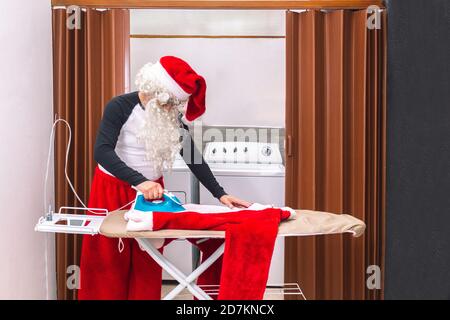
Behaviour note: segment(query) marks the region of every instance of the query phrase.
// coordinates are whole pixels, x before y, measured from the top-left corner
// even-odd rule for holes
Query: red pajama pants
[[[121,253],[118,248],[118,239],[108,238],[101,235],[85,235],[83,239],[81,259],[81,271],[80,282],[81,286],[78,292],[78,299],[83,300],[111,299],[118,300],[134,299],[157,300],[161,298],[162,269],[148,254],[140,249],[138,243],[133,239],[123,239],[124,247]],[[129,184],[105,173],[97,167],[94,174],[88,206],[92,208],[105,208],[112,211],[125,205],[133,200],[136,194]],[[201,285],[205,284],[218,285],[220,281],[222,258],[220,258],[198,278],[197,284]],[[195,245],[202,251],[202,260],[207,259],[224,241],[220,239],[213,239]],[[161,178],[159,183],[164,184]],[[166,245],[171,240],[166,240]],[[190,259],[190,255],[185,258]],[[190,241],[195,244],[194,240]]]

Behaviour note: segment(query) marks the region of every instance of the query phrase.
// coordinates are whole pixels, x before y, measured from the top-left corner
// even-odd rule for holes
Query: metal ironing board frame
[[[215,285],[210,285],[198,286],[194,281],[224,254],[225,242],[209,257],[197,267],[188,275],[185,274],[173,264],[151,243],[151,239],[147,238],[134,238],[145,252],[151,256],[154,261],[159,265],[176,280],[179,284],[167,294],[163,298],[163,300],[172,300],[182,292],[186,288],[195,297],[200,300],[212,300],[211,295],[218,295],[219,286]],[[286,283],[282,286],[289,285],[294,286],[294,288],[289,290],[295,290],[294,292],[286,293],[281,293],[284,295],[300,295],[305,301],[306,298],[300,287],[297,283]],[[209,240],[213,238],[205,238]],[[202,288],[210,288],[205,290]],[[210,294],[206,293],[207,290]]]
[[[140,245],[154,260],[158,264],[176,280],[179,284],[162,299],[165,300],[172,300],[186,288],[199,300],[213,300],[204,290],[193,282],[216,261],[221,257],[224,252],[225,242],[207,259],[188,275],[186,275],[175,266],[154,247],[149,239],[145,238],[134,238]]]
[[[199,286],[193,282],[216,261],[224,254],[225,242],[207,259],[188,275],[186,275],[175,266],[154,247],[149,239],[145,238],[135,238],[142,248],[167,272],[179,283],[176,287],[163,297],[163,300],[172,300],[182,292],[185,288],[191,292],[193,296],[200,300],[212,300],[211,295],[218,295],[219,286],[215,285],[209,285]],[[287,290],[295,290],[294,292],[286,293],[282,293],[288,295],[301,295],[304,300],[306,300],[306,298],[300,287],[297,283],[287,283],[281,285],[291,285],[293,288]],[[205,290],[202,288],[208,288]]]

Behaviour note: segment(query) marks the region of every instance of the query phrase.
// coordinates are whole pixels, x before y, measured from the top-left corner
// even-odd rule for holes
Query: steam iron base
[[[162,200],[152,200],[150,201],[145,199],[142,193],[138,191],[136,197],[136,199],[132,208],[133,210],[137,210],[143,212],[178,212],[185,211],[185,209],[182,205],[180,200],[176,196],[169,192],[164,192]]]

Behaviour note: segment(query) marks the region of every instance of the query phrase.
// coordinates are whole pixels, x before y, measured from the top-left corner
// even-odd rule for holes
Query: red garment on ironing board
[[[291,213],[277,208],[269,208],[262,210],[243,210],[234,212],[209,214],[185,211],[176,213],[162,212],[153,212],[153,230],[167,229],[202,230],[220,230],[226,232],[225,243],[225,251],[223,256],[219,295],[218,298],[222,300],[261,300],[264,294],[268,277],[272,255],[280,221],[290,218]]]
[[[140,249],[138,243],[133,239],[123,239],[124,247],[121,253],[118,249],[118,239],[110,238],[100,235],[85,235],[83,239],[80,268],[80,277],[81,287],[78,291],[78,300],[97,300],[101,299],[120,300],[134,299],[145,300],[159,300],[161,296],[162,270],[160,266],[145,252]],[[136,192],[129,184],[105,173],[97,167],[94,174],[88,206],[95,208],[105,208],[111,211],[127,204],[135,198]],[[198,284],[219,284],[222,259],[218,259],[198,280]],[[196,244],[196,239],[190,241],[202,251],[202,260],[206,259],[223,243],[223,239],[216,239]],[[163,184],[162,178],[159,183]],[[167,239],[166,244],[171,241]]]

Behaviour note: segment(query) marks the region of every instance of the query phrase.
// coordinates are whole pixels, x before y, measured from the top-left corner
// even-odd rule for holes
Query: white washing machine
[[[177,156],[172,169],[171,172],[164,172],[164,178],[165,188],[173,193],[184,203],[191,202],[190,171],[181,156]],[[192,257],[191,253],[192,249],[192,245],[186,240],[175,240],[164,248],[164,255],[179,268],[184,273],[189,275],[192,271]],[[163,280],[173,280],[173,277],[169,275],[166,271],[163,271]]]
[[[281,207],[284,206],[285,190],[285,168],[283,164],[280,150],[278,144],[254,142],[211,142],[206,145],[204,156],[215,176],[219,182],[228,193],[249,201],[264,204],[270,204]],[[268,282],[268,286],[281,286],[284,282],[284,238],[278,238],[276,242],[271,264]],[[200,186],[200,202],[203,204],[218,204],[218,201],[202,186]]]

